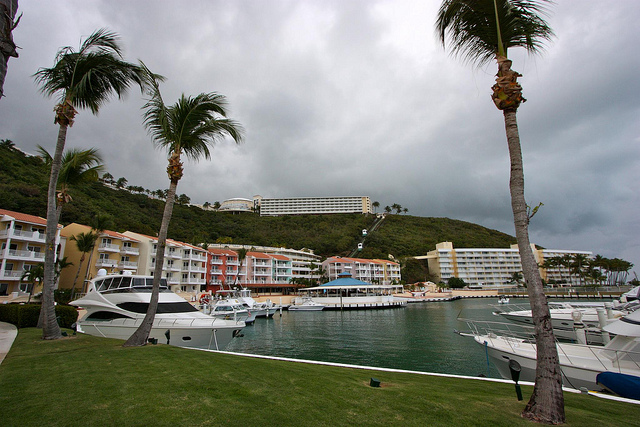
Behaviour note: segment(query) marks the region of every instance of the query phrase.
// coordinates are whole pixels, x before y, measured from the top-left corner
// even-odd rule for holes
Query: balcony
[[[10,238],[18,240],[23,240],[27,241],[40,242],[44,243],[46,239],[46,235],[44,233],[40,233],[36,231],[29,231],[10,229],[12,230],[8,230],[0,230],[0,238]]]
[[[3,277],[6,278],[13,278],[18,279],[24,274],[24,270],[15,270],[17,271],[11,270],[5,270],[3,274]]]
[[[98,259],[96,262],[96,267],[117,267],[118,263],[118,261],[109,259]]]
[[[101,243],[98,247],[98,251],[101,252],[120,252],[120,246],[112,244],[106,243]]]
[[[121,250],[121,254],[126,255],[139,255],[140,250],[138,249],[140,248],[130,247],[123,247]]]
[[[39,252],[24,250],[9,250],[8,258],[29,261],[43,261],[45,256],[43,252]]]
[[[175,250],[165,250],[165,257],[168,258],[177,259],[181,259],[182,257],[179,251]]]
[[[188,254],[184,254],[183,258],[181,259],[195,261],[206,262],[206,254],[204,254],[197,252],[196,253],[192,252]]]
[[[206,268],[201,266],[192,266],[185,267],[181,270],[184,271],[188,271],[198,273],[206,273]]]
[[[223,263],[222,259],[212,258],[210,262],[211,265],[222,265]]]
[[[119,265],[118,263],[118,268],[119,268],[127,270],[136,270],[138,265],[138,263],[137,262],[127,261],[120,261]]]

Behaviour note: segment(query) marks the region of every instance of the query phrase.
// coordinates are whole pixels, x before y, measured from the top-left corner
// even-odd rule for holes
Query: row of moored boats
[[[620,301],[609,303],[550,303],[550,310],[564,386],[596,391],[607,390],[624,397],[640,400],[640,287],[636,287],[621,297]],[[487,359],[491,361],[503,378],[512,379],[512,369],[514,365],[520,368],[519,380],[534,381],[536,369],[536,344],[531,309],[502,305],[493,313],[509,321],[508,323],[467,320],[470,331],[460,334],[472,336],[477,343],[484,347]]]

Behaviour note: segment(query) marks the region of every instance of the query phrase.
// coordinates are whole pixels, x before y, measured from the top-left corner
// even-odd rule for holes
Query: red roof
[[[18,212],[11,211],[3,209],[0,209],[0,215],[6,215],[13,218],[18,221],[25,222],[42,225],[46,226],[47,220],[41,217],[22,213]]]

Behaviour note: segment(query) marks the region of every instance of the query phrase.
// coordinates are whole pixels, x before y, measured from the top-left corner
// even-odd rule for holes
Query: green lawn
[[[138,348],[121,348],[122,341],[80,335],[56,341],[43,341],[39,330],[29,328],[20,330],[12,349],[0,367],[0,426],[148,425],[187,426],[216,425],[235,426],[396,425],[515,426],[532,424],[519,417],[525,402],[517,402],[513,385],[411,374],[382,372],[259,359],[190,350],[161,345]],[[601,399],[586,395],[565,393],[568,426],[640,425],[640,406]],[[382,381],[382,388],[371,388],[368,383],[372,376]],[[525,401],[532,389],[523,386]]]

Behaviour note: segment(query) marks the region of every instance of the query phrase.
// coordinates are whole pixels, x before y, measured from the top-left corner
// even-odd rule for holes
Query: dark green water
[[[458,316],[481,320],[497,320],[491,313],[496,308],[489,305],[498,303],[494,298],[482,299],[465,299],[447,302],[410,304],[405,308],[373,310],[303,312],[283,312],[281,318],[277,312],[273,319],[257,319],[253,326],[246,327],[243,331],[244,336],[234,339],[226,351],[331,362],[429,372],[476,376],[481,375],[499,377],[493,366],[488,374],[484,350],[472,338],[456,335],[453,330],[467,330],[466,323],[457,320]]]

